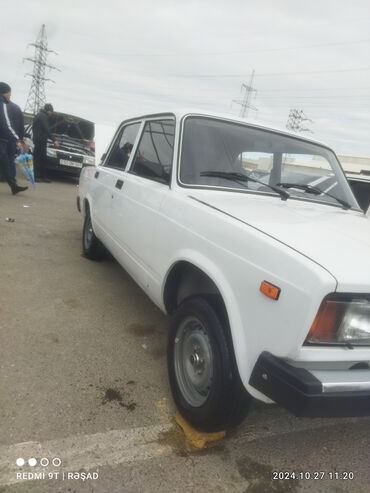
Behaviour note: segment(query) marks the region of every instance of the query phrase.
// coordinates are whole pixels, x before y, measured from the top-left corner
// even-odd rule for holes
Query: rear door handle
[[[99,171],[96,171],[94,175],[94,178],[98,178],[99,176]]]
[[[116,188],[121,189],[122,189],[122,187],[124,183],[124,181],[120,179],[118,179],[115,185]]]

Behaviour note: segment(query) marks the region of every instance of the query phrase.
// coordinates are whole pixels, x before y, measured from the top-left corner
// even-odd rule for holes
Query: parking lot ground
[[[168,320],[150,301],[113,258],[95,264],[81,256],[82,219],[76,208],[76,183],[69,179],[48,184],[37,184],[35,189],[12,197],[6,184],[0,184],[0,493],[93,492],[99,493],[246,492],[370,492],[370,418],[340,419],[297,419],[278,407],[254,403],[250,414],[241,427],[228,433],[226,439],[203,450],[190,449],[175,422],[166,369],[166,335]],[[297,479],[273,480],[274,472],[296,473]],[[37,465],[16,466],[16,459],[36,458]]]

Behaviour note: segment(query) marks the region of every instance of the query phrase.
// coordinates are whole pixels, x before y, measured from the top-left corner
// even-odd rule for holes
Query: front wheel
[[[83,255],[89,259],[94,260],[101,260],[104,256],[104,246],[96,236],[93,230],[90,211],[88,209],[86,212],[83,228],[82,241]]]
[[[248,412],[251,399],[241,382],[236,365],[231,341],[229,335],[226,317],[222,316],[216,308],[214,300],[200,297],[186,299],[179,307],[174,317],[170,330],[168,345],[168,367],[170,384],[174,400],[180,412],[194,427],[207,432],[218,431],[240,424]]]

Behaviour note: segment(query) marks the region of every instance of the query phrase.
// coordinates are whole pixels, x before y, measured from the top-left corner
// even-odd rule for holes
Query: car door
[[[115,194],[123,184],[123,175],[130,159],[132,149],[136,142],[142,122],[140,120],[125,123],[120,127],[108,150],[107,154],[101,166],[98,166],[94,176],[95,185],[94,189],[93,206],[93,223],[94,229],[99,238],[102,239],[106,246],[111,250],[117,248],[114,230],[114,220],[112,216],[112,203],[115,197]]]
[[[161,204],[165,197],[169,193],[173,159],[175,124],[174,116],[164,118],[146,119],[139,141],[129,168],[124,174],[122,189],[115,192],[115,199],[113,203],[114,212],[112,215],[114,223],[114,231],[120,244],[125,250],[125,254],[130,258],[131,268],[130,272],[150,296],[156,285],[159,281],[159,277],[155,269],[156,264],[153,237]]]

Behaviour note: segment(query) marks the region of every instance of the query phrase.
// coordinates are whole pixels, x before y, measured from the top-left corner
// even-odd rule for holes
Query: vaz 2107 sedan
[[[83,250],[86,257],[100,260],[106,247],[160,309],[172,316],[168,345],[168,373],[174,400],[183,416],[198,429],[212,431],[239,424],[246,415],[252,397],[267,402],[277,402],[298,416],[357,416],[370,414],[370,217],[358,205],[336,156],[330,148],[301,137],[247,123],[243,120],[200,112],[176,112],[149,115],[127,120],[120,125],[100,166],[84,167],[80,178],[78,205],[84,217]]]

